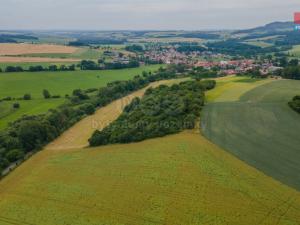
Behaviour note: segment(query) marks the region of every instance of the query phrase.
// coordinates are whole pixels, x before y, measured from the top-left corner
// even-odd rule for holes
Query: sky
[[[0,0],[0,29],[6,29],[10,30],[19,29],[28,29],[45,30],[50,29],[75,30],[202,30],[225,29],[238,29],[254,27],[276,21],[292,21],[294,12],[300,11],[300,0],[191,0]]]

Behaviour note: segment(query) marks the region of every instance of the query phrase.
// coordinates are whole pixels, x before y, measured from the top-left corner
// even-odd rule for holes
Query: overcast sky
[[[99,30],[132,29],[136,30],[163,29],[181,29],[190,30],[213,29],[232,29],[253,27],[275,21],[293,21],[293,12],[300,11],[300,0],[191,0],[0,0],[0,29],[94,29]]]

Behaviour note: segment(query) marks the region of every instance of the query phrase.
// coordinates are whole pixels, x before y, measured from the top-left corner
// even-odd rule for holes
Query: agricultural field
[[[202,131],[207,138],[224,149],[236,156],[250,165],[255,167],[270,176],[296,189],[300,190],[300,181],[299,177],[300,171],[300,153],[299,151],[300,141],[298,137],[300,129],[300,116],[289,107],[287,103],[297,94],[299,94],[300,86],[300,81],[290,80],[268,80],[262,81],[233,80],[221,83],[218,88],[208,93],[208,104],[203,111],[202,120]]]
[[[0,64],[11,63],[19,63],[17,64],[26,63],[37,63],[39,62],[44,63],[57,62],[55,63],[64,62],[77,62],[84,59],[96,60],[104,56],[104,51],[108,50],[115,52],[120,52],[126,55],[133,54],[125,50],[125,45],[113,45],[101,46],[99,49],[86,47],[73,47],[61,45],[45,44],[26,44],[0,44]]]
[[[292,50],[291,50],[287,52],[292,56],[296,57],[300,57],[300,45],[296,45],[294,46],[293,46]]]
[[[145,66],[137,68],[117,70],[85,71],[81,71],[45,72],[32,72],[10,73],[0,73],[0,98],[9,96],[12,97],[20,97],[29,92],[34,98],[42,98],[42,90],[47,89],[54,95],[60,95],[71,94],[73,90],[79,88],[84,89],[101,87],[112,81],[119,80],[125,80],[133,78],[135,76],[140,74],[144,71],[155,71],[162,65],[153,65],[151,66]]]
[[[180,134],[129,145],[116,145],[90,149],[68,150],[45,150],[37,154],[18,168],[0,183],[0,221],[2,225],[17,224],[43,225],[64,224],[81,225],[120,224],[145,225],[153,224],[157,225],[170,224],[176,225],[217,224],[237,224],[241,225],[266,224],[288,224],[295,225],[300,223],[300,193],[277,182],[243,163],[213,144],[196,132],[184,132]]]
[[[0,130],[6,128],[9,123],[14,121],[20,118],[24,115],[36,115],[40,114],[45,113],[50,109],[53,109],[57,107],[65,102],[65,101],[64,97],[60,99],[37,99],[28,101],[22,100],[17,100],[5,102],[0,102]],[[13,106],[14,103],[18,103],[20,104],[20,108],[18,109],[14,109]]]
[[[17,101],[1,102],[0,106],[3,111],[0,114],[0,129],[4,128],[11,122],[25,114],[29,115],[36,114],[45,113],[51,108],[55,108],[64,102],[64,96],[67,94],[71,94],[74,89],[78,89],[99,88],[105,86],[107,83],[118,80],[125,80],[133,78],[134,76],[142,73],[142,71],[156,71],[161,65],[156,65],[154,66],[147,66],[138,68],[118,70],[94,71],[82,71],[60,72],[37,72],[33,73],[28,72],[16,73],[0,73],[0,99],[7,97],[20,98],[26,93],[31,94],[33,100],[27,101]],[[43,89],[47,89],[53,95],[61,95],[62,99],[50,99],[44,100],[42,93]],[[16,110],[12,109],[13,102],[20,102],[21,108]]]
[[[77,52],[78,48],[67,46],[60,45],[40,44],[23,44],[25,43],[19,44],[6,44],[2,43],[4,44],[0,44],[0,55],[7,55],[5,56],[11,55],[9,56],[28,54],[48,53],[72,53]]]
[[[0,44],[0,63],[13,63],[36,62],[75,62],[80,60],[71,58],[63,59],[59,57],[55,58],[56,57],[42,57],[39,55],[66,55],[74,53],[78,51],[78,48],[67,46],[60,45],[44,44],[29,44],[23,43],[19,44]]]
[[[119,115],[124,107],[134,97],[143,95],[145,90],[140,90],[126,97],[116,101],[101,109],[93,116],[80,122],[43,150],[32,157],[16,169],[11,174],[0,181],[0,223],[4,225],[14,224],[47,225],[58,224],[87,225],[115,224],[147,225],[151,224],[158,225],[170,224],[177,225],[218,224],[223,225],[228,224],[251,225],[255,224],[268,225],[272,224],[295,225],[300,224],[300,194],[294,189],[287,186],[264,174],[228,153],[205,138],[199,131],[199,127],[194,130],[132,144],[118,145],[112,145],[95,148],[83,148],[87,142],[88,135],[83,135],[83,130],[89,133],[94,119],[98,125],[109,123]],[[262,80],[252,80],[248,78],[232,77],[218,79],[218,85],[216,89],[208,92],[208,101],[222,102],[226,99],[233,104],[238,98],[233,94],[248,95],[252,96],[251,90],[282,81]],[[169,85],[179,80],[158,82],[152,85],[156,86],[164,82]],[[273,92],[263,95],[258,95],[266,99],[272,98]],[[240,86],[243,86],[244,92],[240,93]],[[234,93],[224,94],[226,90]],[[102,129],[96,126],[91,129]],[[83,137],[79,138],[81,132]]]
[[[256,46],[264,48],[273,46],[273,44],[267,42],[261,41],[247,41],[243,43],[248,44],[255,46]]]

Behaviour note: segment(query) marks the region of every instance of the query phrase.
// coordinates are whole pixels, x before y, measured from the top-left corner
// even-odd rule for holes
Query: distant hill
[[[253,33],[266,33],[281,32],[292,31],[293,29],[294,23],[292,22],[275,22],[267,24],[266,25],[250,29],[235,31],[234,34],[248,34]]]

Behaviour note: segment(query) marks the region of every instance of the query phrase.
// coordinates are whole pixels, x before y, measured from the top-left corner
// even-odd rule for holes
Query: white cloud
[[[300,9],[300,5],[299,0],[226,0],[134,0],[0,0],[0,29],[33,28],[87,29],[192,29],[225,28],[234,28],[249,27],[277,20],[292,20],[293,12]]]

